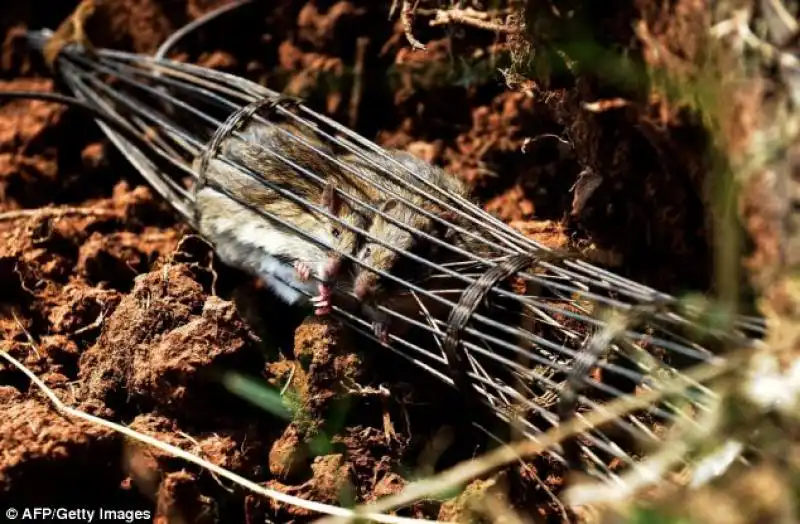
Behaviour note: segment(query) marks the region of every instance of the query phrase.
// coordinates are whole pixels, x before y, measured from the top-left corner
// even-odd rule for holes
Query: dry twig
[[[406,37],[410,44],[416,49],[424,50],[427,47],[418,40],[417,40],[413,33],[413,24],[415,12],[420,0],[415,0],[412,6],[411,0],[403,0],[400,17]]]
[[[95,51],[86,34],[85,27],[88,20],[96,11],[98,6],[96,0],[84,0],[79,4],[71,15],[62,22],[44,48],[43,53],[48,67],[53,67],[58,56],[64,47],[74,42],[78,42],[89,54]]]
[[[488,13],[469,8],[463,9],[442,9],[436,10],[434,19],[429,22],[432,27],[444,25],[459,24],[494,32],[510,34],[519,32],[519,28],[496,20]]]
[[[348,118],[350,128],[357,128],[359,112],[363,94],[363,87],[364,65],[366,50],[370,40],[366,37],[358,37],[356,44],[356,51],[352,89],[349,104],[349,111]]]
[[[106,217],[115,217],[119,216],[119,212],[112,210],[89,208],[61,207],[62,208],[50,207],[36,209],[27,209],[17,210],[0,213],[0,221],[14,220],[24,218],[40,217],[59,218],[66,216]]]

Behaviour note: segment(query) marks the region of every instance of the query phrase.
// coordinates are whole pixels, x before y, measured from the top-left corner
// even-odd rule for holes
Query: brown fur
[[[317,137],[292,124],[282,123],[273,127],[251,121],[241,132],[248,140],[233,138],[224,141],[220,153],[258,173],[266,180],[313,204],[319,205],[351,226],[366,227],[366,217],[361,213],[357,213],[337,195],[326,197],[326,188],[346,188],[350,180],[338,166],[306,145],[279,131],[278,127],[304,140],[319,151],[334,156],[334,152]],[[247,202],[271,213],[305,231],[313,231],[321,227],[326,228],[335,240],[333,258],[342,253],[353,254],[358,247],[358,235],[348,227],[331,220],[300,202],[294,202],[285,196],[248,176],[220,163],[217,169],[209,169],[207,175],[209,182],[214,182],[227,188],[236,199]],[[270,152],[274,152],[323,179],[324,183],[320,184]]]
[[[427,241],[376,214],[368,231],[368,236],[358,254],[358,259],[368,266],[389,272],[397,266],[403,256],[390,248],[369,240],[377,238],[393,247],[402,249],[424,257],[433,253],[418,249]],[[393,151],[389,153],[399,162],[431,184],[464,198],[469,198],[468,188],[460,179],[405,152]],[[380,210],[392,218],[412,229],[445,239],[455,239],[458,235],[454,235],[443,226],[395,198],[385,201]],[[385,298],[387,288],[391,290],[392,285],[376,273],[365,268],[357,267],[354,282],[356,293],[363,300],[369,300]],[[390,180],[384,180],[385,187],[390,187],[401,195],[403,199],[429,212],[451,220],[456,219],[440,206],[421,195]],[[428,193],[435,192],[425,187],[424,183],[406,171],[395,166],[386,166],[394,173],[398,174],[401,178]],[[419,278],[428,272],[419,264],[414,264],[420,271]],[[448,201],[443,196],[437,195],[440,200]],[[381,161],[384,165],[389,162]]]

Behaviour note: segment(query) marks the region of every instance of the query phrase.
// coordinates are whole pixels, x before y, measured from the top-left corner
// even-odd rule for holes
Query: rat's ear
[[[328,210],[331,214],[338,215],[341,207],[341,197],[335,190],[335,186],[332,181],[328,181],[324,186],[321,197],[321,205]]]
[[[437,222],[435,226],[439,231],[444,240],[452,242],[454,239],[457,232],[452,228],[445,224]],[[437,213],[438,217],[452,224],[456,223],[457,214],[453,211],[448,210]]]
[[[442,219],[447,221],[451,223],[455,222],[455,221],[457,217],[457,213],[453,211],[449,210],[448,210],[438,213],[438,216]]]
[[[397,199],[391,198],[383,203],[378,209],[383,212],[387,213],[397,207],[401,203]]]

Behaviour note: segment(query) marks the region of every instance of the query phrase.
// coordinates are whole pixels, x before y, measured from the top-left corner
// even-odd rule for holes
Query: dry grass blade
[[[679,377],[664,384],[662,389],[651,391],[635,396],[621,397],[596,410],[586,414],[582,419],[576,419],[547,431],[538,441],[521,441],[490,452],[481,457],[458,465],[437,475],[412,484],[401,492],[355,510],[359,515],[374,512],[382,512],[407,505],[423,498],[450,490],[517,460],[539,454],[569,438],[635,411],[646,408],[666,396],[680,393],[688,387],[686,378],[701,382],[713,379],[738,368],[744,352],[739,351],[731,355],[730,359],[720,366],[702,364],[687,372],[685,377]],[[330,524],[348,522],[343,518],[329,517],[317,520],[317,524]]]
[[[411,0],[404,0],[401,9],[401,20],[407,40],[416,49],[422,50],[426,49],[425,45],[420,42],[413,34],[413,28],[414,14],[420,0],[414,0],[413,5]]]

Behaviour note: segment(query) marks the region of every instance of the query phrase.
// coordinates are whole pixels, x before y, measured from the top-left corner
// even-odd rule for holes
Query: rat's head
[[[441,226],[429,217],[408,205],[395,199],[388,199],[379,209],[396,223],[380,215],[376,215],[368,231],[368,237],[356,258],[360,262],[355,269],[354,286],[353,292],[359,300],[369,301],[385,296],[392,287],[399,287],[399,284],[369,269],[371,267],[390,273],[396,277],[415,282],[423,280],[430,273],[430,267],[426,266],[410,257],[398,253],[395,249],[411,252],[420,257],[432,260],[437,258],[439,250],[435,243],[428,241],[420,232],[449,242],[451,237],[447,228]],[[442,218],[449,219],[452,213],[435,209],[434,212]],[[376,238],[385,244],[377,243]],[[401,227],[396,221],[406,227]]]
[[[368,267],[356,267],[353,292],[360,301],[369,301],[382,295],[386,290],[386,279],[377,273],[369,269],[370,266],[384,271],[390,272],[401,256],[385,246],[372,242],[367,242],[359,252],[356,258]]]
[[[391,248],[410,251],[416,243],[416,236],[380,215],[376,215],[368,231],[368,237],[355,258],[364,265],[358,265],[355,269],[354,287],[353,292],[359,300],[369,301],[383,295],[392,282],[369,268],[374,268],[397,275],[403,271],[398,266],[408,259]],[[388,199],[379,209],[390,217],[413,228],[417,226],[411,210],[394,199]],[[374,240],[381,240],[385,245]]]

